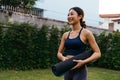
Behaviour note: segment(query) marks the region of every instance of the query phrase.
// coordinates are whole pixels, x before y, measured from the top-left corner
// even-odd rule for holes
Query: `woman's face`
[[[68,18],[67,19],[69,24],[72,25],[79,23],[81,18],[82,17],[78,16],[77,12],[75,10],[71,9],[68,14]]]

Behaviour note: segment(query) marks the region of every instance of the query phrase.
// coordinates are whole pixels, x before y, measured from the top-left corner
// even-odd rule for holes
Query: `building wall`
[[[99,27],[104,29],[108,29],[108,22],[106,20],[103,24],[99,25]]]
[[[52,19],[44,18],[37,16],[35,16],[28,14],[21,13],[17,12],[13,12],[13,13],[10,19],[8,19],[8,17],[7,13],[0,12],[0,17],[3,17],[3,19],[1,20],[5,21],[6,24],[8,20],[9,22],[13,23],[16,22],[14,21],[22,23],[23,22],[28,22],[34,24],[36,24],[38,27],[39,29],[43,24],[52,25],[56,25],[59,29],[65,26],[66,25],[68,25],[67,22],[63,21],[56,20]],[[87,28],[94,33],[99,35],[100,33],[104,31],[104,32],[108,33],[112,32],[106,29],[99,28],[90,26],[87,27]]]
[[[76,6],[77,6],[83,9],[85,14],[84,20],[85,20],[88,25],[93,26],[99,26],[99,22],[103,22],[103,19],[99,17],[98,13],[99,5],[98,7],[99,3],[99,0],[89,0],[91,1],[85,0],[38,0],[36,3],[35,7],[39,8],[44,9],[44,14],[43,16],[47,18],[54,19],[58,20],[67,21],[67,16],[70,8]]]
[[[112,30],[110,29],[110,25],[109,24],[113,23],[113,30],[112,31],[120,30],[120,23],[119,22],[115,22],[111,20],[120,19],[118,18],[104,18],[104,23],[99,26],[101,28],[110,30],[108,29]]]
[[[8,22],[8,16],[6,11],[0,11],[0,22],[4,23],[4,24]]]
[[[115,31],[116,30],[120,30],[120,23],[118,22],[114,22]]]
[[[53,24],[58,26],[59,28],[65,26],[63,25],[67,25],[67,23],[66,22],[57,20],[45,18],[38,16],[36,16],[28,14],[21,13],[15,12],[13,12],[13,13],[10,20],[11,23],[18,22],[23,23],[21,22],[26,22],[34,24],[38,26],[39,27],[40,27],[44,24],[53,25]]]
[[[114,31],[111,31],[107,29],[100,28],[89,26],[86,27],[91,31],[92,31],[92,33],[99,35],[101,34],[99,33],[105,32],[106,34],[106,35],[113,32]]]

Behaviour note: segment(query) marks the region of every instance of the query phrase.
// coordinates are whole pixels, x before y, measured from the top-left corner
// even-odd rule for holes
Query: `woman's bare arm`
[[[73,69],[78,68],[85,64],[93,61],[101,57],[101,53],[97,43],[96,42],[96,41],[92,33],[93,32],[88,31],[86,36],[87,40],[91,47],[94,53],[93,52],[92,56],[84,60],[74,60],[72,61],[79,63],[77,65],[72,68]]]
[[[93,51],[94,52],[92,56],[84,60],[85,63],[87,63],[95,60],[101,57],[101,53],[98,45],[95,39],[93,34],[91,33],[93,32],[88,31],[90,32],[88,32],[86,37],[87,37],[88,42],[90,45]]]
[[[60,45],[59,46],[57,55],[58,59],[60,59],[62,61],[66,60],[68,58],[62,55],[64,54],[62,54],[64,50],[64,44],[66,39],[66,35],[69,33],[65,32],[67,33],[64,33],[61,39]]]

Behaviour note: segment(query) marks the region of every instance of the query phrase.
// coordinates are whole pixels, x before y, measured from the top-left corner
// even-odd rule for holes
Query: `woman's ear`
[[[78,16],[80,20],[81,19],[84,17],[81,15]]]

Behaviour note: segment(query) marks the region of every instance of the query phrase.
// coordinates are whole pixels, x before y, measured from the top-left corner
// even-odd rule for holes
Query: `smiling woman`
[[[57,55],[58,59],[60,59],[62,61],[68,61],[66,60],[71,59],[75,56],[79,54],[82,54],[82,52],[86,51],[86,46],[87,48],[88,44],[90,45],[92,50],[93,50],[93,54],[89,57],[83,60],[81,58],[73,60],[72,61],[77,63],[76,65],[71,68],[73,69],[69,69],[64,75],[64,80],[87,80],[87,68],[86,64],[90,62],[99,58],[100,58],[101,54],[100,50],[91,31],[90,32],[87,28],[86,30],[86,25],[84,19],[84,13],[83,9],[82,9],[79,7],[73,7],[69,9],[68,15],[67,19],[69,24],[72,26],[72,30],[64,33],[61,39],[60,45],[59,46]],[[61,53],[65,52],[66,54],[66,56],[65,56]]]

